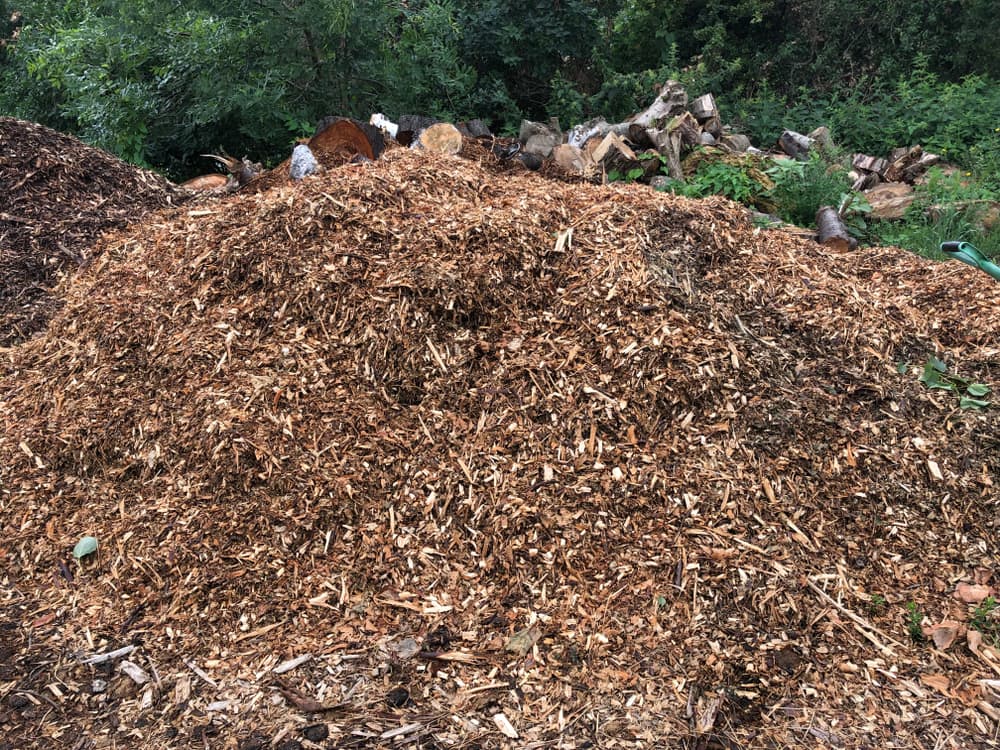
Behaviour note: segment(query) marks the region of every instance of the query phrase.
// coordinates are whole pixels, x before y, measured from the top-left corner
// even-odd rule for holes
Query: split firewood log
[[[625,142],[623,138],[614,132],[609,132],[591,155],[595,163],[600,164],[606,172],[616,171],[624,175],[629,171],[636,168],[642,168],[634,152]]]
[[[698,122],[702,124],[713,118],[719,118],[719,112],[712,94],[708,93],[692,101],[688,109]]]

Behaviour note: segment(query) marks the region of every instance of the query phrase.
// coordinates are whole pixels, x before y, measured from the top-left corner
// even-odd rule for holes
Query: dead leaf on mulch
[[[996,595],[996,591],[992,586],[974,584],[970,584],[962,582],[957,585],[953,596],[960,601],[970,604],[978,604],[988,597]]]

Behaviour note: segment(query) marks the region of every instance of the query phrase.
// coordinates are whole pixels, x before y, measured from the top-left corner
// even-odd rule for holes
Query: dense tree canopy
[[[521,117],[577,119],[599,114],[618,118],[648,101],[653,83],[667,76],[682,77],[693,89],[711,90],[735,112],[760,102],[747,127],[765,122],[767,106],[779,112],[816,96],[833,103],[852,97],[898,97],[896,87],[918,71],[922,81],[948,86],[974,74],[987,87],[1000,76],[1000,53],[991,37],[995,0],[542,0],[194,0],[86,0],[70,3],[47,0],[0,0],[0,113],[19,115],[73,133],[133,161],[166,168],[178,176],[200,168],[195,154],[220,147],[275,160],[323,115],[418,112],[448,118],[483,117],[499,128],[514,128]]]

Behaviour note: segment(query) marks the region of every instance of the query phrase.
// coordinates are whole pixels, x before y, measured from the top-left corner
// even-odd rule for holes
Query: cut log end
[[[448,123],[438,123],[431,126],[422,131],[416,142],[419,148],[438,153],[456,155],[461,151],[463,143],[462,134],[455,126]]]

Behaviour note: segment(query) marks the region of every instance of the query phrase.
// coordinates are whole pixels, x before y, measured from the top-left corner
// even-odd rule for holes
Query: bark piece
[[[819,209],[816,216],[817,232],[817,241],[821,244],[836,250],[846,252],[851,248],[852,241],[843,222],[836,209],[830,206],[824,206]]]

